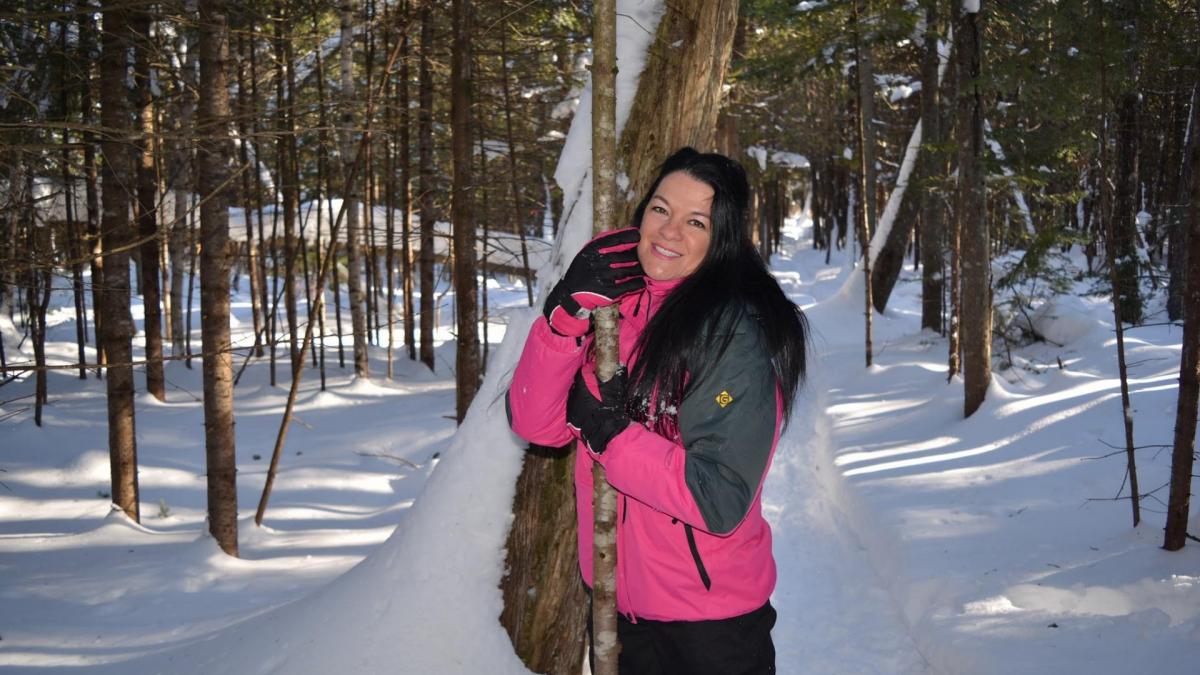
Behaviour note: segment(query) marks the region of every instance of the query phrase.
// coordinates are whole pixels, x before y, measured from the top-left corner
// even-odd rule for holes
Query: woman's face
[[[697,269],[707,253],[711,237],[711,209],[714,192],[710,186],[681,171],[676,171],[664,177],[659,183],[643,214],[640,230],[641,236],[638,246],[638,258],[647,276],[654,280],[665,281],[686,277]]]

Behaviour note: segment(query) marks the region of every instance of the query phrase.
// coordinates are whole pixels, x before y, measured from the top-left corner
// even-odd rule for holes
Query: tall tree
[[[433,197],[434,183],[433,146],[433,101],[434,89],[431,66],[434,34],[431,1],[423,0],[420,12],[421,34],[419,50],[418,120],[418,156],[419,169],[418,192],[420,238],[419,261],[420,320],[419,333],[419,353],[421,362],[433,371],[434,367],[433,335],[435,314],[434,305],[436,289],[434,283],[434,213]]]
[[[1138,89],[1138,19],[1140,0],[1122,0],[1116,4],[1117,15],[1116,20],[1121,27],[1124,38],[1125,82],[1117,105],[1116,142],[1117,154],[1114,181],[1116,187],[1111,217],[1113,236],[1105,243],[1110,265],[1116,269],[1114,292],[1118,294],[1121,321],[1136,324],[1142,321],[1142,301],[1138,286],[1139,266],[1137,251],[1138,243],[1135,214],[1140,211],[1138,158],[1139,113],[1141,93]]]
[[[1200,144],[1192,143],[1189,149],[1188,161],[1191,179],[1188,212],[1189,233],[1187,254],[1189,271],[1187,275],[1184,309],[1185,316],[1171,473],[1170,488],[1163,548],[1170,551],[1180,550],[1186,543],[1193,469],[1195,460],[1195,443],[1198,402],[1200,398],[1200,274],[1197,270],[1197,263],[1200,259]],[[1191,127],[1194,131],[1200,123],[1200,108],[1193,106],[1191,113]]]
[[[178,356],[184,355],[187,338],[184,311],[190,304],[190,298],[185,298],[185,286],[189,276],[189,262],[194,255],[189,226],[189,215],[190,196],[193,190],[193,146],[189,139],[194,136],[194,125],[196,106],[196,61],[193,30],[181,30],[177,36],[177,50],[183,52],[182,67],[176,80],[176,138],[171,141],[172,150],[171,173],[174,177],[173,201],[174,211],[170,237],[168,242],[171,278],[170,293],[172,355]],[[257,165],[257,152],[254,159]]]
[[[870,242],[876,227],[877,206],[876,193],[876,161],[874,121],[874,105],[875,87],[871,53],[864,30],[866,23],[866,0],[855,0],[852,18],[855,43],[858,115],[857,133],[859,164],[858,230],[862,248],[865,297],[865,365],[870,366],[873,360],[872,331],[873,305]]]
[[[234,425],[232,356],[230,336],[230,256],[228,215],[232,151],[229,133],[231,118],[227,76],[229,34],[225,0],[199,0],[200,89],[197,121],[199,161],[198,190],[204,198],[200,206],[201,252],[201,288],[205,439],[209,531],[223,551],[232,556],[238,556],[236,469]]]
[[[296,265],[298,250],[296,231],[298,216],[299,188],[295,163],[294,90],[293,64],[291,56],[292,24],[287,7],[282,0],[276,0],[273,26],[275,31],[276,81],[276,142],[277,180],[282,203],[284,276],[284,299],[292,377],[296,377],[298,352],[298,315],[296,291]],[[345,45],[342,53],[347,53],[351,47]],[[351,269],[355,260],[351,252]],[[353,97],[353,82],[350,93]]]
[[[152,46],[151,28],[151,15],[148,7],[141,7],[132,12],[132,31],[134,35],[134,79],[140,128],[136,174],[137,214],[137,233],[141,241],[139,247],[141,263],[141,290],[143,298],[147,391],[160,401],[165,400],[165,388],[163,364],[162,326],[158,225],[155,125],[155,107],[151,90],[152,78],[150,63]]]
[[[924,45],[921,58],[921,119],[923,142],[926,147],[921,156],[920,176],[925,185],[920,194],[920,256],[922,268],[922,328],[942,332],[942,323],[945,268],[944,249],[944,229],[938,195],[932,185],[942,162],[937,148],[941,141],[940,88],[938,84],[939,0],[923,0],[925,15]]]
[[[451,67],[452,164],[453,168],[452,211],[454,250],[454,278],[457,333],[456,368],[456,403],[457,419],[460,425],[478,389],[481,377],[477,307],[476,231],[472,208],[472,143],[471,112],[473,68],[471,49],[472,33],[471,0],[452,0],[453,41]]]
[[[353,66],[354,29],[357,12],[355,0],[341,0],[340,6],[341,28],[341,96],[342,152],[344,191],[343,198],[346,205],[346,248],[347,252],[349,300],[352,326],[355,373],[361,377],[369,377],[369,366],[367,346],[367,332],[363,283],[363,271],[362,250],[360,246],[360,220],[357,182],[349,182],[346,177],[352,173],[355,156],[356,114],[359,104],[355,97],[355,82]]]
[[[955,34],[955,48],[958,65],[957,75],[958,193],[956,213],[961,239],[961,336],[964,385],[964,415],[970,417],[985,399],[991,376],[992,297],[991,284],[990,233],[985,211],[985,188],[983,158],[983,101],[980,81],[983,49],[981,42],[980,12],[970,10],[965,4],[958,12]]]
[[[616,0],[597,0],[594,4],[592,87],[592,157],[593,235],[616,228],[618,208],[617,191],[616,118]],[[617,494],[606,478],[605,471],[599,462],[593,462],[594,505],[592,614],[594,667],[595,675],[617,675],[620,649],[617,613]],[[619,368],[619,312],[614,304],[597,311],[594,317],[596,328],[594,343],[597,377],[601,383],[611,380]],[[576,452],[584,452],[577,444]]]
[[[400,112],[398,144],[399,148],[401,221],[402,253],[401,270],[404,312],[404,342],[410,360],[416,360],[414,293],[411,238],[412,214],[411,146],[410,141],[410,70],[409,61],[411,50],[410,35],[413,23],[408,0],[402,0],[400,11],[402,18],[399,76],[397,83]]]
[[[578,672],[588,603],[579,583],[573,485],[574,454],[535,446],[527,453],[514,500],[514,522],[507,541],[507,575],[502,582],[504,605],[501,619],[523,661],[534,671],[565,675]],[[720,95],[730,57],[738,5],[736,0],[684,0],[668,3],[655,31],[654,41],[638,81],[637,91],[618,144],[619,161],[630,181],[626,194],[640,194],[648,189],[659,163],[672,151],[685,144],[701,147],[713,147]],[[618,223],[629,223],[633,204],[622,205]]]
[[[133,239],[130,212],[129,186],[134,176],[129,147],[134,132],[130,124],[127,82],[127,56],[130,45],[129,10],[123,0],[106,0],[101,4],[102,24],[100,67],[101,124],[108,132],[100,143],[103,214],[101,224],[104,259],[104,284],[96,311],[104,316],[102,340],[108,361],[107,396],[112,501],[135,521],[140,521],[132,357],[133,322],[130,309],[129,247]]]

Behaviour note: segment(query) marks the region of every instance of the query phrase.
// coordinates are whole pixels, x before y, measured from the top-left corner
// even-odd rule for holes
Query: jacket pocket
[[[706,591],[711,590],[712,583],[699,552],[692,526],[685,523],[683,525],[689,549],[698,573],[700,579],[704,586]],[[678,519],[672,517],[672,524],[679,523]]]

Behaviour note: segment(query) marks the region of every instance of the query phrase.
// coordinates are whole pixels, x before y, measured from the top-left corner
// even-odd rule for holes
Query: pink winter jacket
[[[618,553],[617,590],[619,611],[634,620],[704,620],[728,618],[750,612],[764,605],[775,587],[776,575],[770,528],[761,513],[761,487],[778,440],[782,416],[782,401],[759,330],[752,319],[740,321],[728,348],[703,381],[692,384],[678,411],[680,444],[634,422],[610,441],[602,456],[583,450],[576,453],[574,473],[578,522],[580,568],[586,585],[592,585],[592,462],[599,461],[618,494]],[[594,394],[596,387],[589,341],[556,335],[542,317],[532,327],[507,397],[512,430],[532,443],[562,447],[575,438],[566,423],[566,401],[575,373],[581,369]],[[648,320],[678,283],[647,280],[647,288],[620,300],[620,362],[632,365],[634,347]]]

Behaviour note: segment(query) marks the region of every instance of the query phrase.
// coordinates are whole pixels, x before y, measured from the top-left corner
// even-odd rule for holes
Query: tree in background
[[[472,9],[470,0],[453,0],[452,10],[453,36],[451,75],[453,170],[452,210],[454,253],[454,279],[457,334],[456,363],[456,420],[461,424],[478,389],[482,374],[480,359],[477,303],[476,224],[472,208],[472,117],[471,113],[473,77],[472,66]]]
[[[986,396],[991,377],[992,302],[991,277],[991,240],[985,211],[984,118],[982,87],[980,82],[983,54],[979,11],[969,11],[965,5],[957,15],[955,25],[955,55],[958,67],[956,130],[958,146],[958,193],[956,209],[960,239],[961,272],[962,364],[964,379],[964,415],[968,417],[978,409]]]
[[[223,551],[236,557],[238,553],[236,467],[233,403],[233,379],[229,321],[230,311],[230,255],[228,219],[232,149],[229,134],[231,116],[227,75],[229,35],[225,0],[199,0],[199,37],[200,81],[197,126],[201,133],[198,145],[198,190],[207,197],[200,207],[201,235],[201,284],[204,405],[209,531]]]
[[[108,431],[113,502],[135,521],[140,521],[132,357],[132,339],[135,332],[130,307],[129,247],[134,238],[130,221],[129,185],[133,184],[134,175],[129,149],[134,130],[130,127],[127,82],[127,52],[130,45],[129,13],[126,4],[120,0],[106,0],[101,4],[102,24],[100,64],[100,89],[101,123],[107,130],[100,143],[103,216],[101,222],[104,264],[104,283],[97,311],[104,315],[102,340],[108,361],[107,372]]]

